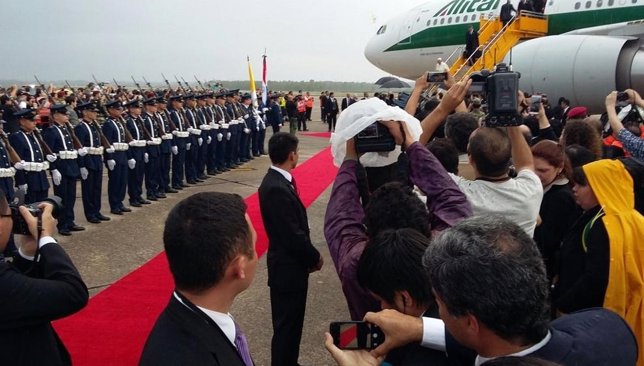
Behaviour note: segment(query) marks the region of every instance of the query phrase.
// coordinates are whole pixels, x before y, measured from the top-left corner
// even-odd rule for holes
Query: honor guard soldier
[[[266,123],[268,119],[269,106],[265,104],[261,99],[258,107],[255,111],[257,126],[257,137],[253,146],[253,156],[258,157],[262,155],[266,155],[264,147],[265,143],[266,129]]]
[[[205,113],[207,122],[211,129],[209,130],[210,142],[207,148],[207,153],[206,166],[207,174],[213,176],[219,173],[216,162],[217,158],[216,153],[219,142],[217,136],[220,127],[218,123],[217,115],[215,111],[215,101],[213,92],[211,90],[205,94],[205,99],[206,105],[203,112]]]
[[[231,136],[226,153],[227,159],[230,163],[230,168],[236,168],[241,164],[239,157],[240,130],[241,127],[240,120],[242,116],[237,108],[235,101],[235,96],[239,90],[232,90],[226,93],[226,108],[232,120],[229,123]]]
[[[216,119],[219,126],[218,133],[216,134],[217,144],[215,156],[216,156],[216,166],[218,171],[223,172],[230,170],[226,156],[227,145],[230,143],[230,129],[229,124],[231,119],[227,112],[225,105],[225,92],[219,92],[214,95],[215,99],[215,105],[214,107]]]
[[[14,184],[14,177],[17,170],[23,170],[25,162],[20,160],[20,158],[10,144],[7,136],[4,131],[0,131],[0,188],[5,194],[7,202],[11,203],[14,199],[15,195]],[[0,123],[4,123],[4,121]]]
[[[128,178],[128,192],[130,205],[134,207],[142,207],[142,204],[150,204],[150,201],[143,199],[142,194],[142,190],[145,172],[145,161],[148,160],[147,147],[147,140],[143,128],[141,117],[142,108],[139,101],[136,99],[129,102],[125,105],[128,111],[126,119],[126,126],[133,139],[129,142],[130,160],[128,160],[129,171]]]
[[[242,145],[241,157],[247,161],[254,159],[252,158],[251,151],[253,147],[257,142],[257,125],[255,111],[252,105],[252,98],[250,94],[245,94],[242,98],[241,109],[244,114],[243,117],[245,126],[244,129],[244,141]]]
[[[102,133],[96,121],[100,108],[96,102],[86,102],[78,105],[77,110],[81,117],[81,121],[74,129],[76,135],[81,143],[88,151],[88,155],[79,157],[78,162],[80,167],[82,199],[85,216],[88,222],[96,224],[110,220],[110,218],[100,213],[103,170],[103,156],[105,152],[104,148],[101,143],[101,139]],[[110,146],[107,153],[114,153],[114,149]]]
[[[45,155],[39,133],[36,129],[36,114],[33,110],[25,109],[14,114],[18,119],[20,130],[11,134],[9,138],[10,143],[24,162],[23,169],[16,172],[15,179],[15,183],[25,196],[24,202],[28,204],[42,201],[47,197],[50,186],[47,177],[46,172],[49,168],[49,164],[57,159],[54,154]]]
[[[177,193],[178,191],[171,187],[170,174],[172,150],[176,150],[176,145],[172,131],[176,129],[171,122],[169,113],[167,109],[167,102],[164,97],[157,97],[157,109],[156,116],[159,123],[159,127],[162,129],[161,134],[162,142],[160,146],[160,157],[159,159],[160,171],[159,193]]]
[[[211,130],[206,114],[206,94],[200,94],[196,96],[197,103],[196,112],[198,126],[201,131],[201,135],[200,135],[202,143],[199,144],[199,147],[196,164],[197,178],[203,180],[210,178],[206,174],[206,167],[208,156],[208,147],[212,142],[212,138],[210,134]]]
[[[122,117],[123,108],[119,100],[110,100],[105,105],[108,113],[108,117],[102,127],[103,134],[114,149],[113,153],[105,153],[106,164],[108,171],[108,197],[110,208],[112,214],[121,215],[125,212],[131,212],[130,208],[124,206],[123,202],[125,198],[128,181],[129,149],[129,144],[131,137],[129,133],[126,129]]]
[[[81,231],[86,229],[74,223],[74,207],[76,199],[77,181],[80,175],[80,171],[78,161],[79,156],[84,157],[89,152],[80,145],[77,152],[72,136],[72,132],[67,110],[67,106],[63,104],[59,104],[50,106],[50,115],[53,120],[53,124],[43,132],[43,138],[45,142],[53,152],[57,152],[58,159],[51,164],[50,169],[52,180],[54,185],[53,189],[56,196],[60,197],[63,205],[63,211],[59,214],[57,226],[60,234],[66,236],[71,235],[71,231]]]
[[[145,182],[148,200],[155,201],[159,198],[166,198],[165,194],[160,191],[161,182],[160,157],[161,153],[160,148],[162,142],[161,133],[156,114],[157,110],[157,96],[148,98],[143,101],[145,112],[143,115],[143,127],[150,135],[151,139],[147,141],[147,153],[148,158],[145,164]]]
[[[174,144],[172,148],[173,157],[172,162],[172,188],[176,190],[181,190],[187,186],[184,182],[184,171],[187,148],[190,143],[189,141],[190,135],[188,131],[188,127],[183,110],[183,99],[181,95],[174,95],[169,98],[171,105],[169,112],[172,123],[176,126],[176,129],[172,132],[174,136]]]
[[[194,184],[203,181],[197,177],[197,170],[196,165],[198,157],[199,145],[204,142],[201,137],[201,131],[198,127],[196,112],[195,108],[196,106],[196,100],[194,94],[190,94],[185,97],[186,105],[184,109],[187,122],[189,126],[190,140],[189,138],[190,143],[187,147],[185,167],[186,180],[188,184]]]

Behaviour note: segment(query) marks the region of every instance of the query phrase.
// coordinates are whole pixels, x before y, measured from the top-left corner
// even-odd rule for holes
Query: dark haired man
[[[468,158],[468,150],[467,150],[469,139],[472,133],[480,127],[479,121],[473,113],[457,112],[456,113],[449,115],[446,120],[444,129],[446,138],[451,141],[458,151],[459,176],[469,179],[475,179],[473,168]]]
[[[245,336],[229,312],[236,296],[247,288],[253,280],[258,259],[255,251],[256,233],[246,212],[246,205],[238,195],[216,192],[202,192],[184,199],[171,210],[166,220],[163,237],[165,251],[175,283],[175,289],[166,308],[157,320],[146,342],[139,365],[214,365],[253,366]]]
[[[131,209],[122,205],[125,198],[128,180],[128,168],[130,157],[129,146],[126,140],[127,132],[122,117],[123,106],[119,100],[110,100],[105,105],[108,113],[108,117],[102,125],[102,131],[108,141],[114,149],[113,153],[107,152],[105,155],[105,159],[108,170],[108,198],[111,214],[121,215],[125,212],[131,212]]]
[[[42,211],[42,225],[24,206],[19,208],[20,214],[29,227],[29,235],[16,235],[15,239],[19,250],[12,263],[0,261],[0,290],[2,297],[0,304],[0,351],[3,365],[71,365],[71,358],[67,350],[51,325],[51,321],[73,314],[83,308],[87,303],[89,297],[87,289],[79,273],[69,257],[52,236],[56,229],[56,221],[52,216],[52,204],[42,203],[38,206]],[[13,218],[4,194],[0,189],[0,253],[4,251],[12,231]]]
[[[320,270],[324,262],[317,249],[312,245],[306,210],[299,197],[296,183],[291,174],[298,161],[298,138],[291,134],[280,132],[270,137],[268,145],[271,165],[259,188],[259,201],[262,218],[269,240],[269,247],[267,259],[268,273],[268,283],[270,290],[273,331],[271,354],[271,365],[276,366],[298,366],[299,349],[305,312],[309,273]]]

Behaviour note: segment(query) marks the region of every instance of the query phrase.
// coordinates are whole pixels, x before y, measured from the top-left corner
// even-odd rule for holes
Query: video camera
[[[53,206],[52,215],[56,219],[63,208],[61,197],[56,196],[51,196],[40,202],[28,204],[12,203],[9,206],[12,214],[13,224],[12,232],[15,234],[30,235],[28,226],[19,209],[20,206],[25,206],[34,217],[38,217],[42,215],[42,211],[38,206],[42,203],[48,203]]]
[[[364,129],[355,136],[355,143],[356,151],[361,154],[368,152],[384,152],[393,151],[396,145],[395,140],[386,126],[377,121]]]
[[[517,110],[518,81],[520,77],[519,73],[510,71],[506,64],[501,63],[496,66],[495,71],[483,70],[479,72],[472,73],[470,77],[472,81],[469,91],[473,93],[485,93],[488,106],[488,113],[484,121],[486,127],[494,127],[517,126],[522,124],[522,118]]]

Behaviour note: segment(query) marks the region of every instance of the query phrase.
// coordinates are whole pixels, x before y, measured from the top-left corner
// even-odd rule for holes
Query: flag
[[[249,89],[251,93],[251,99],[254,106],[257,107],[257,97],[254,78],[252,68],[249,57],[247,57],[248,67],[249,76],[250,84],[250,88]]]
[[[262,100],[265,106],[269,104],[267,102],[268,98],[267,75],[267,64],[266,59],[267,57],[264,53],[263,58],[263,67],[262,88]]]

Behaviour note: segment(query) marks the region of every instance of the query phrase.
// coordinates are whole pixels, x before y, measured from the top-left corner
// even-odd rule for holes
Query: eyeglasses
[[[13,217],[12,213],[8,213],[10,214],[0,214],[0,218]]]

